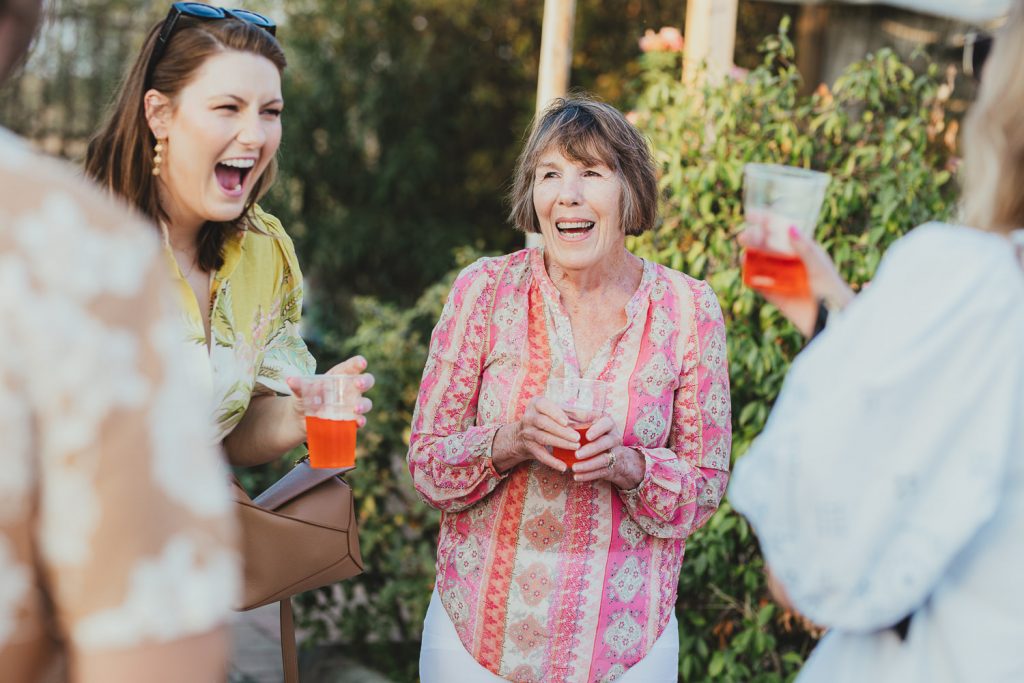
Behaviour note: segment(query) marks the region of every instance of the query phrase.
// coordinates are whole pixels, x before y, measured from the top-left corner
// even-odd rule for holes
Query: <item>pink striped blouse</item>
[[[443,511],[437,557],[437,591],[465,647],[485,668],[512,681],[600,681],[614,679],[643,658],[667,625],[674,605],[686,538],[714,513],[726,488],[731,441],[729,388],[724,324],[716,295],[706,283],[645,260],[641,284],[626,307],[627,323],[598,352],[584,375],[613,383],[606,410],[623,430],[623,444],[644,454],[647,473],[637,489],[621,492],[607,482],[575,483],[570,477],[532,461],[499,476],[484,457],[499,426],[519,420],[530,398],[544,394],[549,377],[580,376],[569,318],[545,269],[542,249],[529,249],[499,258],[481,259],[460,273],[433,333],[414,418],[408,460],[416,489],[429,504]]]

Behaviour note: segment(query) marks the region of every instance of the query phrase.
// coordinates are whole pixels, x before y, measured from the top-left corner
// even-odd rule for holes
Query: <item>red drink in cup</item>
[[[749,247],[745,251],[742,258],[743,281],[748,287],[787,296],[809,296],[810,292],[806,269],[801,258]]]
[[[356,424],[355,407],[360,395],[355,386],[355,377],[347,375],[318,375],[300,378],[306,422],[310,466],[317,468],[342,468],[355,466]]]
[[[569,419],[569,425],[580,435],[579,447],[590,443],[585,434],[593,424],[604,412],[608,387],[608,383],[600,380],[590,380],[571,378],[554,378],[549,381],[547,396],[561,408]],[[567,465],[569,471],[577,460],[575,450],[552,447],[552,455]]]
[[[830,178],[827,174],[794,167],[770,164],[747,164],[744,170],[744,210],[746,223],[760,226],[764,231],[765,239],[762,248],[747,248],[742,258],[743,282],[748,286],[762,291],[789,296],[809,296],[806,268],[792,248],[789,235],[792,228],[811,238]]]
[[[556,447],[552,447],[552,455],[567,465],[571,469],[572,465],[576,462],[575,451]],[[585,426],[572,426],[580,436],[580,448],[590,442],[586,437],[586,433],[592,425],[589,424]]]

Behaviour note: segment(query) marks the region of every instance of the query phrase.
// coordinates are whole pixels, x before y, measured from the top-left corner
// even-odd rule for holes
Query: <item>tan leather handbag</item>
[[[286,683],[299,683],[290,596],[350,578],[362,572],[363,564],[359,548],[357,524],[351,487],[339,476],[353,468],[331,469],[313,469],[305,460],[299,462],[291,471],[255,499],[250,499],[238,480],[233,481],[241,532],[244,573],[243,600],[238,610],[243,611],[280,601],[282,654]]]

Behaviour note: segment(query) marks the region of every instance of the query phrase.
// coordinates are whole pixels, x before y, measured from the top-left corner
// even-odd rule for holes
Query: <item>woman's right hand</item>
[[[792,227],[789,232],[790,242],[796,254],[803,262],[807,271],[810,294],[806,296],[785,296],[757,290],[767,301],[777,307],[782,314],[793,323],[802,334],[808,338],[812,335],[817,318],[819,301],[824,301],[830,309],[842,310],[854,297],[854,292],[839,274],[833,261],[818,243]],[[748,224],[738,238],[739,244],[745,248],[764,248],[768,232],[760,225]]]
[[[566,465],[551,454],[547,447],[557,447],[575,451],[579,448],[579,434],[569,426],[568,417],[554,402],[544,396],[536,396],[529,401],[522,418],[518,422],[503,426],[496,435],[492,456],[492,462],[497,471],[506,471],[518,464],[532,459],[560,472],[566,471]]]

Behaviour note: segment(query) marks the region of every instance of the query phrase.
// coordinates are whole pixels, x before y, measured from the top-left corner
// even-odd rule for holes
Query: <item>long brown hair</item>
[[[1024,0],[1015,0],[1007,21],[995,38],[992,51],[984,67],[979,95],[966,120],[964,131],[964,183],[963,202],[964,222],[972,227],[1000,232],[1024,226],[1024,193],[1020,190],[1024,184],[1024,79],[1019,74],[1024,61]]]
[[[104,123],[89,142],[85,165],[86,174],[133,205],[155,222],[168,221],[167,213],[159,204],[156,178],[152,174],[155,139],[147,123],[144,109],[145,73],[163,22],[159,22],[149,33],[140,53],[125,75]],[[170,98],[172,103],[209,57],[227,50],[246,52],[267,58],[282,72],[287,64],[284,53],[276,39],[265,30],[237,19],[197,20],[182,15],[168,43],[166,51],[153,70],[150,86]],[[207,222],[197,235],[198,265],[205,271],[215,270],[223,265],[223,245],[231,235],[253,227],[249,218],[253,206],[272,184],[277,170],[276,160],[271,160],[263,175],[257,180],[241,214],[236,220],[225,222]]]

